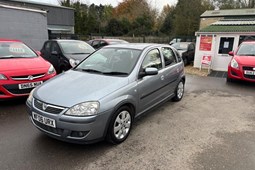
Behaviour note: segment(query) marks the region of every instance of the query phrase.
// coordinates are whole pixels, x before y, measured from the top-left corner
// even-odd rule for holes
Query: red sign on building
[[[212,36],[211,35],[207,36],[205,35],[201,35],[200,42],[200,50],[203,51],[211,51],[212,43]]]

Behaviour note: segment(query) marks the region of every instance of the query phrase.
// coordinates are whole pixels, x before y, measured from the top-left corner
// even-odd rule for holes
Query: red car
[[[233,56],[230,63],[229,62],[228,70],[227,81],[229,82],[235,79],[238,80],[243,80],[253,82],[255,82],[255,41],[249,41],[241,43],[238,49],[235,53],[233,52],[229,52],[229,55]]]
[[[33,88],[41,84],[45,81],[51,78],[56,75],[55,69],[50,63],[46,61],[36,52],[20,41],[16,40],[12,40],[0,39],[0,100],[3,99],[13,98],[23,96],[27,96]]]

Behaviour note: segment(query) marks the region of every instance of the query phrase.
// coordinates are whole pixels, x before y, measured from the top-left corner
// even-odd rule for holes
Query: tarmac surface
[[[90,145],[78,145],[62,142],[51,138],[43,134],[34,127],[29,120],[25,104],[25,99],[0,102],[0,169],[4,170],[8,169],[31,170],[35,169],[39,170],[44,169],[66,169],[83,170],[100,169],[104,170],[109,169],[113,170],[126,169],[156,169],[201,170],[206,169],[219,170],[224,169],[235,170],[246,169],[244,170],[255,169],[255,85],[251,83],[236,82],[227,84],[225,78],[202,77],[187,75],[187,79],[185,87],[185,95],[182,101],[175,103],[169,101],[149,112],[135,122],[131,133],[127,140],[123,143],[119,145],[113,145],[103,142]]]

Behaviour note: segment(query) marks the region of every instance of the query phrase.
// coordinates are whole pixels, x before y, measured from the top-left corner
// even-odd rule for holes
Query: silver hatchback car
[[[105,139],[115,144],[123,142],[128,136],[131,130],[134,119],[164,101],[171,99],[175,101],[179,101],[183,98],[185,78],[183,61],[176,50],[168,45],[158,44],[121,44],[117,45],[109,45],[93,53],[86,59],[81,62],[73,69],[59,75],[33,90],[27,100],[28,112],[33,125],[43,132],[52,137],[61,140],[74,143],[91,143]]]

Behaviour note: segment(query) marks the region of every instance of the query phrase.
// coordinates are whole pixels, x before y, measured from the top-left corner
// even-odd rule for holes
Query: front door
[[[144,59],[140,70],[142,71],[146,68],[153,67],[157,68],[160,72],[156,75],[143,77],[138,80],[138,84],[139,104],[139,111],[137,112],[141,112],[152,107],[152,105],[158,102],[159,102],[162,97],[163,86],[164,86],[163,82],[164,80],[162,60],[160,56],[160,53],[158,49],[154,49],[150,51],[149,51]]]

